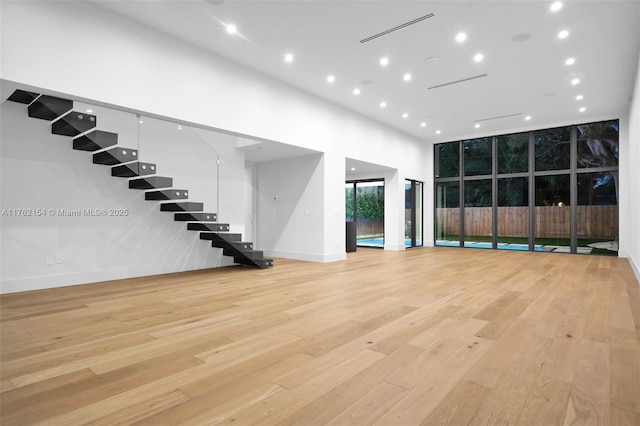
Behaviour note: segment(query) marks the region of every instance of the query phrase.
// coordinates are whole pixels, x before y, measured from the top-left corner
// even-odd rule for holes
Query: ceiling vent
[[[407,27],[427,19],[435,16],[434,12],[428,14],[413,20],[397,26],[387,30],[371,36],[364,39],[360,40],[360,43],[365,43],[375,39],[389,34],[393,32]]]
[[[480,78],[485,77],[487,77],[487,74],[482,74],[474,76],[458,80],[437,85],[436,86],[428,87],[427,90],[430,90],[443,87],[460,83]]]
[[[473,121],[475,122],[481,122],[493,120],[506,118],[518,116],[522,115],[522,113],[515,113],[511,114],[505,115],[480,119],[478,120]]]

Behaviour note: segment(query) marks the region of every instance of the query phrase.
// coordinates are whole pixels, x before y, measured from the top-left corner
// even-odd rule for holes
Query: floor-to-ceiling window
[[[529,203],[529,143],[530,136],[529,132],[520,133],[497,136],[495,141],[496,151],[497,190],[496,217],[497,225],[496,240],[498,249],[523,250],[529,250],[529,228],[530,224]]]
[[[464,245],[479,248],[491,248],[493,223],[492,208],[493,201],[492,178],[493,168],[492,137],[467,140],[462,143],[463,153],[463,184],[464,190],[463,215]]]
[[[435,165],[435,245],[556,252],[617,255],[618,224],[618,120],[607,121],[438,144],[434,146]]]
[[[577,142],[576,151],[577,194],[576,235],[578,246],[592,248],[592,253],[606,254],[617,253],[618,247],[618,203],[619,125],[618,121],[605,121],[576,126],[576,136]]]
[[[558,252],[569,252],[571,243],[571,134],[572,128],[568,126],[558,128],[541,130],[533,132],[535,165],[534,179],[535,203],[534,217],[535,223],[535,244],[544,247],[545,251]]]
[[[384,180],[370,180],[350,181],[345,184],[345,202],[347,221],[352,221],[356,223],[356,242],[357,246],[368,247],[384,247]]]
[[[407,179],[405,182],[405,247],[418,247],[423,245],[422,239],[423,229],[423,183],[418,181]]]

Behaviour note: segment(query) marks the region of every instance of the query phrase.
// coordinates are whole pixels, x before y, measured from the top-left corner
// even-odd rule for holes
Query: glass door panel
[[[366,182],[356,182],[356,190],[355,194],[356,200],[357,246],[384,247],[384,181],[368,181]]]
[[[435,185],[435,245],[438,246],[460,246],[460,187],[459,182],[442,182]]]
[[[406,179],[405,184],[405,213],[404,217],[405,221],[405,247],[412,247],[412,237],[414,230],[413,225],[412,218],[414,207],[413,198],[414,198],[412,181]]]
[[[415,247],[422,246],[422,201],[423,197],[422,190],[423,186],[421,182],[410,180],[405,180],[405,247]]]
[[[570,178],[568,174],[564,175],[536,176],[535,181],[535,246],[540,245],[543,251],[570,253],[570,247]]]
[[[590,173],[581,173],[577,175],[577,205],[577,253],[618,256],[618,216],[617,193],[618,171],[612,172]]]
[[[423,182],[414,181],[415,194],[414,209],[415,213],[414,228],[414,246],[418,247],[423,245],[423,202]]]
[[[346,219],[345,217],[346,222],[353,222],[355,213],[355,204],[354,193],[355,195],[354,183],[345,183],[345,205]]]
[[[464,181],[464,188],[465,201],[464,210],[465,214],[464,225],[465,230],[464,243],[464,247],[483,248],[492,248],[492,228],[493,224],[492,207],[492,183],[491,179]]]
[[[516,178],[504,178],[498,179],[498,219],[497,234],[498,249],[519,250],[529,250],[529,228],[528,185],[529,179],[526,177],[518,177]]]

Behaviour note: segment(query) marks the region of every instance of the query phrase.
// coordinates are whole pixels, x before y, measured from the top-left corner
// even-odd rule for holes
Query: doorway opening
[[[423,182],[407,179],[405,182],[405,248],[419,247],[423,245]]]
[[[356,245],[359,247],[367,247],[384,248],[384,179],[347,181],[345,185],[346,222],[355,222],[356,230]]]

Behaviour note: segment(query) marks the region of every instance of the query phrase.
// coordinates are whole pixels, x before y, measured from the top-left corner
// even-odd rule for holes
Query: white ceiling
[[[633,87],[640,42],[640,1],[565,1],[561,11],[551,13],[549,1],[400,1],[396,0],[282,1],[207,0],[197,1],[115,1],[95,0],[97,4],[117,13],[252,68],[429,142],[454,140],[477,135],[540,127],[553,123],[575,123],[596,118],[615,118],[627,112]],[[365,43],[360,40],[431,13],[435,16]],[[485,74],[483,77],[435,89],[429,87]],[[223,26],[228,23],[236,24],[239,33],[230,36]],[[455,36],[459,31],[468,33],[465,43],[456,43]],[[285,52],[293,52],[296,60],[288,64],[283,61]],[[478,51],[484,54],[484,62],[476,63],[472,59]],[[389,66],[381,67],[378,61],[383,55],[389,58]],[[557,36],[564,28],[570,35],[561,41]],[[473,127],[480,119],[508,116],[480,122],[481,128]],[[337,79],[332,85],[325,80],[330,73]],[[575,57],[575,65],[565,65],[565,59]],[[403,81],[404,73],[412,73],[411,81]],[[361,90],[359,97],[352,94],[354,87]],[[570,81],[577,77],[581,82],[574,86]],[[388,103],[386,109],[379,108],[380,101]],[[581,102],[575,99],[578,94],[585,96]]]

